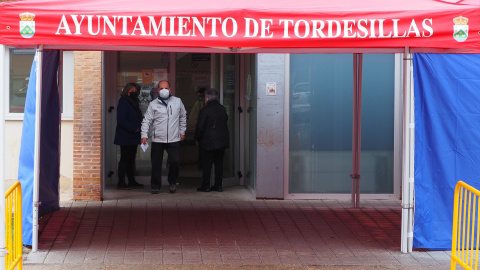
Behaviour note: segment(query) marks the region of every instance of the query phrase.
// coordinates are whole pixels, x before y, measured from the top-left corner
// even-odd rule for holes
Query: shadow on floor
[[[113,189],[106,190],[103,202],[62,202],[60,210],[40,220],[39,252],[25,254],[25,264],[59,266],[61,270],[74,266],[99,265],[100,269],[141,269],[140,265],[157,268],[164,265],[197,266],[191,269],[220,269],[224,267],[256,269],[260,266],[270,266],[274,269],[280,266],[343,266],[354,269],[359,269],[351,266],[363,266],[369,269],[387,266],[387,269],[448,269],[450,258],[448,252],[415,252],[404,254],[400,252],[401,216],[400,201],[361,201],[362,208],[352,209],[349,201],[325,200],[256,200],[250,191],[244,187],[226,187],[223,192],[203,193],[188,185],[179,185],[177,193],[171,195],[165,187],[160,194],[150,194],[148,188],[125,191]]]

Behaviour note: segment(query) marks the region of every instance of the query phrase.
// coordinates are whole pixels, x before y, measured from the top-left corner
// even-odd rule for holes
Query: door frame
[[[239,113],[241,108],[240,103],[241,97],[245,90],[241,79],[244,73],[242,69],[240,54],[234,54],[234,64],[235,70],[234,74],[235,78],[234,112],[235,112],[234,124],[235,129],[233,133],[234,137],[232,141],[233,148],[231,144],[229,149],[233,149],[233,168],[232,177],[223,177],[223,186],[233,186],[244,185],[244,180],[241,176],[243,169],[243,164],[241,164],[241,155],[243,158],[243,151],[241,147],[243,145],[244,137],[243,139],[244,124],[239,120],[243,118],[243,113]],[[224,104],[224,80],[225,76],[224,71],[224,53],[220,54],[213,54],[220,58],[219,61],[218,76],[219,88],[218,86],[219,99],[220,103]],[[217,74],[216,72],[212,72],[213,74]],[[215,89],[214,85],[211,86]]]
[[[102,85],[102,108],[104,133],[103,138],[103,144],[104,154],[102,158],[103,160],[103,169],[102,194],[103,194],[107,185],[112,186],[116,184],[117,168],[117,162],[115,157],[117,152],[117,146],[113,144],[113,140],[116,127],[116,109],[118,97],[116,97],[116,74],[118,67],[118,55],[117,51],[103,51],[103,61],[102,70],[103,74]]]

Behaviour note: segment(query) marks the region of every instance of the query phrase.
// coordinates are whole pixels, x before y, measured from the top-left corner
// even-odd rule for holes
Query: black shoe
[[[124,183],[120,184],[118,184],[117,187],[118,190],[131,190],[132,188],[128,186]]]
[[[154,189],[156,188],[152,189],[151,194],[159,194],[160,190],[159,192],[159,189]]]
[[[131,182],[129,182],[128,185],[129,187],[134,188],[143,188],[144,186],[144,185],[139,183],[135,181]]]
[[[209,189],[212,191],[223,192],[223,188],[221,187],[213,186]]]
[[[197,191],[200,192],[210,192],[210,188],[204,186],[200,186],[202,187],[197,188]]]
[[[175,193],[176,191],[176,184],[171,184],[170,183],[169,188],[170,193]]]

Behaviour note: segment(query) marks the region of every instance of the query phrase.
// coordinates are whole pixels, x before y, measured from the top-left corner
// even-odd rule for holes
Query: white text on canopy
[[[243,38],[260,38],[265,39],[277,37],[286,39],[291,38],[344,38],[348,39],[355,38],[394,38],[417,37],[429,37],[433,35],[433,19],[427,18],[417,22],[413,19],[375,19],[369,18],[353,20],[349,19],[340,20],[330,19],[312,19],[306,20],[280,19],[266,19],[243,18],[243,27],[239,27],[237,20],[232,17],[224,18],[220,17],[156,16],[118,16],[96,15],[67,15],[63,14],[57,28],[56,35],[104,35],[137,36],[184,37],[224,38],[233,38],[240,34]]]

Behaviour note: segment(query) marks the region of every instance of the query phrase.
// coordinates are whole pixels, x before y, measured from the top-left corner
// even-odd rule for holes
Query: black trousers
[[[125,175],[128,177],[128,181],[133,183],[134,181],[135,183],[135,162],[137,150],[138,145],[125,146],[121,145],[120,147],[121,153],[120,160],[118,164],[118,184],[121,185],[125,184]]]
[[[222,187],[223,169],[223,161],[225,149],[221,149],[217,150],[210,151],[202,150],[202,161],[203,159],[202,165],[203,169],[202,186],[205,187],[210,187],[210,181],[212,165],[215,167],[214,172],[215,172],[214,179],[215,179],[214,186],[218,187]]]
[[[166,143],[160,143],[152,142],[151,157],[152,172],[151,179],[151,185],[152,189],[160,189],[161,185],[162,167],[164,151],[166,150],[168,157],[167,161],[169,170],[168,175],[168,180],[169,184],[176,184],[179,175],[180,157],[180,142]]]

